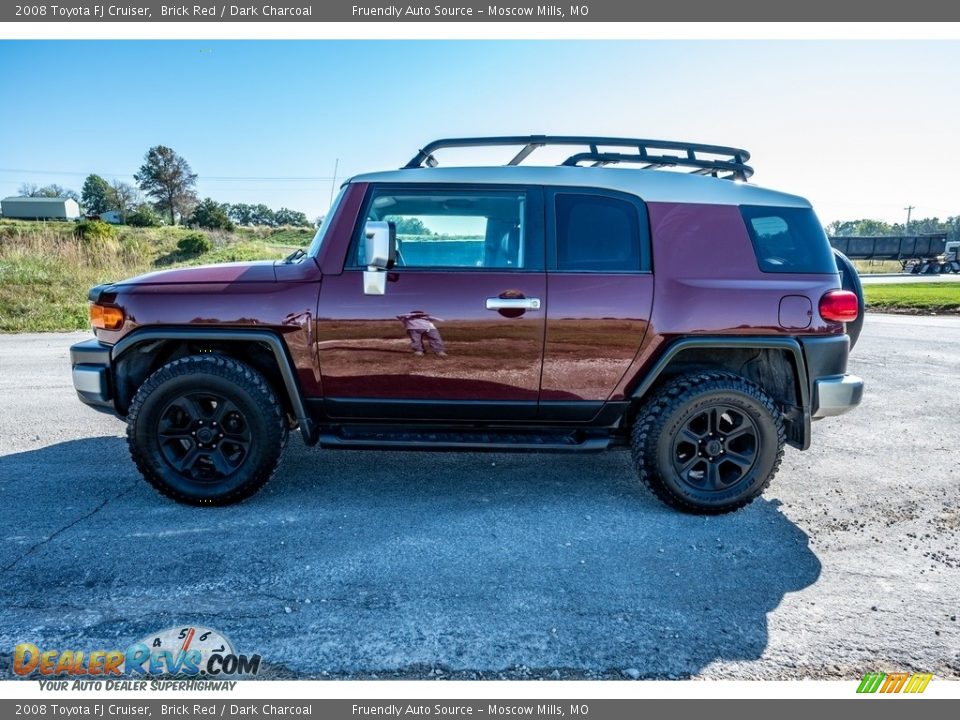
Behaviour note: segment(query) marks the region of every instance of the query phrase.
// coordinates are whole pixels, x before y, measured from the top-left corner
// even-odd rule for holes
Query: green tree
[[[23,183],[19,189],[20,196],[31,197],[60,198],[69,198],[75,200],[79,203],[81,198],[79,194],[71,189],[65,188],[57,184],[51,184],[40,187],[35,184]]]
[[[192,170],[188,162],[169,147],[159,145],[149,149],[145,156],[145,161],[134,177],[143,192],[154,199],[157,210],[169,214],[171,225],[176,224],[177,215],[186,216],[196,201],[195,189],[197,176]]]
[[[897,228],[883,221],[868,219],[860,219],[849,221],[835,221],[829,224],[826,229],[829,236],[879,236],[896,234]]]
[[[99,215],[106,212],[111,209],[109,198],[111,188],[108,182],[100,176],[95,174],[90,174],[87,177],[82,188],[81,195],[81,204],[85,212],[89,214]]]
[[[226,206],[228,215],[236,224],[248,226],[254,224],[253,220],[255,215],[254,206],[246,203],[239,203]]]
[[[304,226],[311,225],[305,213],[298,211],[291,210],[287,208],[282,208],[275,213],[275,221],[277,225]]]
[[[234,230],[235,226],[228,215],[225,207],[219,203],[208,197],[198,203],[195,208],[190,220],[190,224],[196,226],[209,229],[222,229],[230,231]]]
[[[262,203],[251,207],[251,224],[263,226],[275,226],[276,224],[274,211]]]

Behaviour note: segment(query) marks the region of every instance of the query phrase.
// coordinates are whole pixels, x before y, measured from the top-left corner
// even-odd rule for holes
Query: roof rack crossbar
[[[584,152],[572,155],[563,162],[562,166],[577,166],[581,163],[590,161],[604,165],[624,163],[646,163],[645,168],[672,167],[682,166],[694,168],[693,174],[710,175],[721,177],[720,173],[730,173],[731,178],[746,179],[753,172],[748,167],[749,173],[744,170],[747,166],[733,161],[707,160],[687,156],[657,155],[647,154],[643,156],[618,153],[598,153]],[[746,172],[746,178],[740,175]]]
[[[690,167],[693,173],[746,181],[753,173],[753,168],[746,164],[750,157],[749,152],[739,148],[672,141],[588,136],[562,136],[532,135],[492,137],[452,138],[436,140],[423,147],[404,167],[408,168],[436,167],[438,163],[433,153],[439,149],[520,145],[521,149],[506,164],[510,166],[519,165],[537,149],[547,146],[586,146],[589,150],[571,155],[561,165],[576,166],[587,161],[595,167],[624,163],[640,163],[643,169],[666,167]],[[601,147],[623,148],[624,152],[601,151]],[[720,157],[702,157],[706,154]],[[669,151],[679,153],[672,156]]]

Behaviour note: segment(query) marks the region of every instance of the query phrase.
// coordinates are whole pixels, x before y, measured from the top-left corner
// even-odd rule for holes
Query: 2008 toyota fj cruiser
[[[616,138],[533,136],[442,140],[427,145],[402,170],[358,176],[347,182],[308,250],[276,262],[238,263],[159,272],[91,289],[91,317],[97,338],[71,347],[74,386],[83,402],[126,418],[131,456],[148,482],[177,502],[224,505],[250,496],[271,477],[290,429],[298,427],[305,442],[328,448],[593,451],[629,445],[640,478],[662,501],[687,512],[720,513],[737,509],[759,495],[779,468],[785,443],[806,450],[811,440],[811,419],[841,414],[859,403],[864,383],[846,372],[848,351],[862,324],[863,302],[856,273],[845,257],[834,254],[807,200],[749,185],[748,152],[728,147]],[[514,146],[519,150],[504,167],[438,167],[436,151],[467,146]],[[579,146],[560,166],[534,167],[522,162],[544,146]],[[606,167],[636,163],[640,169]]]

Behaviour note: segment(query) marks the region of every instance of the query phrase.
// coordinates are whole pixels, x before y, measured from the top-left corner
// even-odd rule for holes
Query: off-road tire
[[[718,371],[684,375],[671,380],[654,393],[640,410],[633,425],[631,440],[632,457],[640,479],[658,499],[673,508],[693,514],[720,514],[735,511],[748,504],[763,492],[778,470],[782,459],[786,437],[782,416],[771,398],[756,384],[736,374]],[[747,472],[733,465],[744,474],[727,487],[715,490],[695,487],[676,469],[678,447],[698,447],[680,436],[690,423],[700,422],[711,408],[730,408],[733,414],[742,413],[740,422],[752,425],[743,436],[752,431],[755,438],[753,464]],[[728,471],[730,463],[721,459],[722,467]],[[695,473],[692,468],[685,473],[688,479]],[[699,462],[687,451],[691,462]]]
[[[178,502],[193,505],[228,505],[245,499],[261,488],[275,472],[288,436],[285,412],[274,391],[262,375],[245,364],[225,355],[205,354],[187,357],[169,362],[150,375],[135,394],[127,416],[127,438],[131,456],[144,478],[160,493]],[[245,427],[246,446],[242,453],[232,452],[241,459],[220,479],[201,480],[176,470],[169,459],[171,441],[161,436],[160,422],[168,423],[167,413],[178,412],[179,404],[186,397],[197,409],[203,406],[196,398],[208,394],[223,398],[222,410],[232,403],[243,423],[238,424],[234,415],[232,429]],[[215,437],[204,470],[217,475],[212,458],[217,446]],[[177,441],[189,450],[199,450],[186,438]],[[226,454],[222,446],[218,460]],[[215,405],[210,417],[216,417]],[[190,423],[183,435],[189,435]]]

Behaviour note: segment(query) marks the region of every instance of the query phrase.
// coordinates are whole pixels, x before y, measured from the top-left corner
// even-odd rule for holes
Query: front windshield
[[[344,185],[337,196],[324,218],[313,239],[307,251],[307,255],[311,257],[316,257],[327,235],[327,231],[342,199],[348,186]]]

